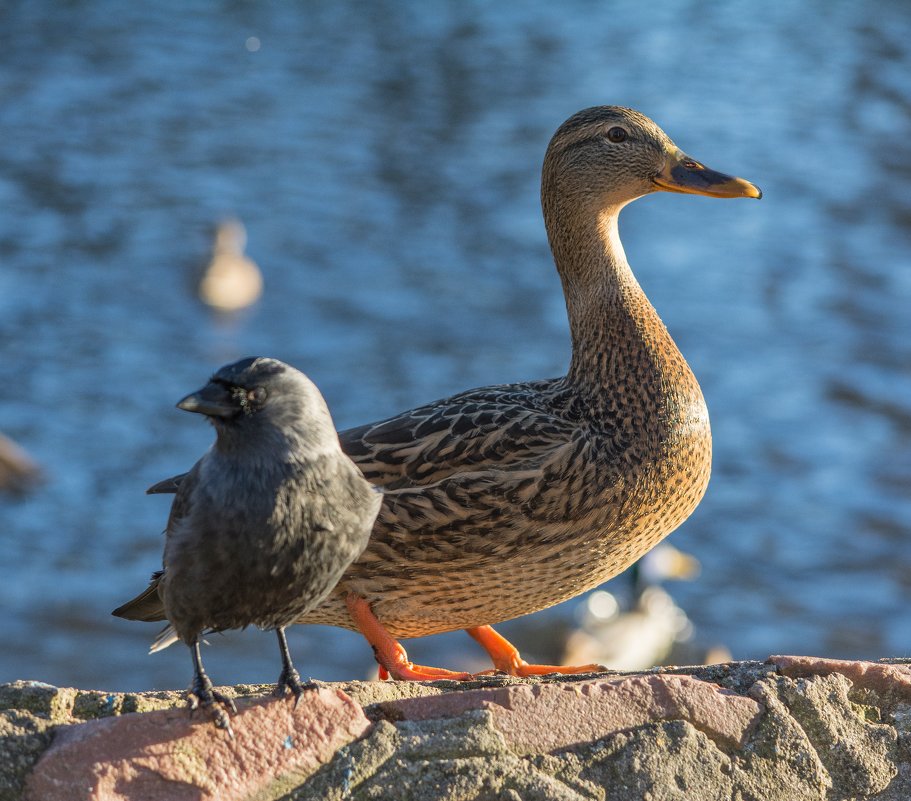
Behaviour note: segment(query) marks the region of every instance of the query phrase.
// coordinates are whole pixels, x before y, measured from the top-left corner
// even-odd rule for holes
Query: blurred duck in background
[[[237,218],[223,220],[217,227],[211,260],[203,273],[198,286],[199,297],[205,304],[221,312],[233,312],[248,307],[258,300],[262,292],[263,282],[260,270],[244,253],[247,237],[244,225]]]
[[[21,447],[4,435],[0,433],[0,490],[15,495],[21,495],[31,490],[43,480],[41,469]]]
[[[614,594],[600,589],[588,595],[579,605],[580,624],[567,638],[561,664],[598,663],[615,670],[643,670],[662,663],[682,644],[688,643],[693,637],[694,627],[686,614],[660,584],[667,580],[694,580],[700,574],[700,564],[696,558],[679,550],[663,542],[633,565],[627,573],[632,581],[632,597],[625,612]],[[700,661],[698,657],[691,657],[686,661]]]

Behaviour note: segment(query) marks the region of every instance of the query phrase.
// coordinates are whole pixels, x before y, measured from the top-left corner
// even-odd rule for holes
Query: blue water
[[[112,619],[108,611],[143,587],[160,556],[169,497],[144,497],[147,485],[188,467],[212,441],[209,426],[172,406],[222,364],[248,354],[272,355],[301,367],[321,386],[340,428],[368,421],[468,387],[561,374],[569,358],[565,312],[538,206],[539,168],[548,139],[560,121],[581,107],[607,102],[635,106],[656,119],[683,149],[711,166],[755,181],[766,193],[761,203],[664,195],[647,198],[624,211],[620,229],[634,270],[700,379],[714,423],[715,460],[712,484],[702,506],[671,540],[704,563],[700,581],[672,587],[705,642],[723,642],[738,659],[791,651],[872,658],[911,651],[911,190],[911,9],[904,3],[807,2],[803,4],[583,2],[525,4],[336,2],[317,11],[282,2],[138,3],[30,1],[0,9],[0,427],[45,466],[48,482],[25,500],[0,498],[4,556],[0,564],[0,681],[22,677],[110,689],[186,686],[191,665],[182,648],[146,657],[155,627]],[[212,223],[228,213],[242,217],[267,285],[261,303],[232,321],[216,318],[192,294],[192,275],[206,255]],[[302,670],[324,679],[363,677],[373,661],[361,638],[333,628],[296,627],[290,638]],[[279,667],[271,636],[249,632],[213,638],[205,659],[216,682],[272,681]],[[477,648],[459,633],[409,643],[415,659],[453,664]]]

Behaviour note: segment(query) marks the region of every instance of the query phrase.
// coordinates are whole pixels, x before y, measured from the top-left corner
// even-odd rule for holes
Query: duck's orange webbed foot
[[[352,619],[362,634],[373,648],[375,657],[380,666],[379,674],[381,679],[391,677],[397,680],[409,680],[418,681],[443,679],[460,680],[471,678],[471,674],[418,665],[409,661],[405,650],[383,627],[370,608],[369,602],[354,593],[349,593],[346,598],[346,603]]]
[[[496,670],[514,676],[525,676],[542,675],[555,673],[568,674],[576,674],[605,671],[604,667],[597,664],[592,664],[581,666],[561,666],[529,664],[520,656],[518,649],[488,625],[467,629],[467,633],[481,645],[491,657]]]

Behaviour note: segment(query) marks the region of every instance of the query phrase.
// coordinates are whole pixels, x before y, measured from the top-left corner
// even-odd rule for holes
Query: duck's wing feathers
[[[339,434],[343,450],[360,468],[368,480],[388,491],[427,486],[458,474],[521,469],[546,459],[553,450],[570,441],[577,426],[563,403],[559,379],[476,389],[419,407],[383,421],[344,431]]]
[[[591,496],[596,486],[602,499],[609,496],[611,486],[619,486],[610,470],[597,475],[595,446],[580,427],[548,438],[547,447],[524,446],[525,459],[486,460],[475,469],[466,468],[466,460],[430,469],[450,473],[428,484],[404,484],[407,479],[398,480],[399,488],[384,488],[383,501],[369,545],[362,557],[349,568],[348,575],[356,581],[350,587],[370,593],[374,577],[383,575],[389,564],[394,564],[404,581],[434,565],[434,570],[457,569],[483,561],[492,566],[515,546],[517,538],[531,539],[537,549],[566,538],[566,527],[579,525],[592,511]],[[458,473],[450,468],[461,465]]]

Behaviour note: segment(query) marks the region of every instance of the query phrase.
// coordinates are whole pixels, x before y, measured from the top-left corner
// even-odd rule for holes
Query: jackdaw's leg
[[[295,697],[295,706],[299,701],[303,691],[316,689],[316,684],[311,680],[302,684],[298,671],[293,666],[283,626],[275,630],[277,635],[282,659],[282,671],[273,693],[280,698],[284,695],[286,688],[292,692]]]
[[[214,690],[211,681],[203,668],[199,646],[198,637],[191,647],[194,665],[194,675],[192,684],[188,692],[188,705],[191,713],[201,706],[211,717],[218,728],[224,729],[233,740],[234,735],[226,709],[236,714],[237,710],[233,700]]]

